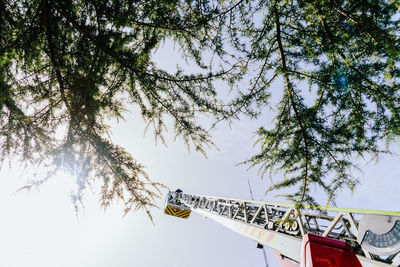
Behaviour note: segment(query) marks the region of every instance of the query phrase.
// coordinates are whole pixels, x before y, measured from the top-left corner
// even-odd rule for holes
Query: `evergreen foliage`
[[[267,191],[292,187],[298,191],[286,196],[300,205],[304,203],[315,204],[309,185],[315,184],[325,190],[332,202],[338,189],[345,187],[354,189],[359,181],[351,175],[356,157],[387,152],[382,146],[394,141],[400,134],[400,53],[399,14],[400,0],[276,0],[156,1],[107,0],[43,1],[24,0],[18,1],[0,0],[0,131],[1,161],[12,156],[48,168],[49,173],[39,184],[60,169],[67,169],[76,175],[80,190],[74,201],[79,201],[81,192],[92,179],[102,179],[104,183],[101,202],[106,206],[115,198],[123,199],[128,210],[144,208],[148,213],[161,185],[150,180],[139,163],[126,151],[111,142],[105,117],[122,119],[127,102],[139,106],[143,117],[154,129],[156,136],[162,138],[166,117],[171,117],[175,124],[176,134],[204,153],[204,145],[213,144],[207,131],[198,124],[196,118],[199,113],[211,114],[217,122],[234,118],[241,114],[257,117],[267,108],[276,109],[275,125],[270,130],[262,127],[257,131],[259,152],[243,163],[259,167],[261,174],[283,172],[285,177]],[[173,73],[157,68],[151,56],[164,40],[173,40],[181,47],[182,56],[192,60],[204,70],[201,74]],[[238,95],[229,104],[219,102],[214,82],[218,79],[226,80]],[[205,59],[216,57],[221,67],[218,71],[212,62]],[[241,87],[244,80],[249,87]]]
[[[300,205],[304,203],[315,204],[310,188],[311,183],[326,191],[331,203],[338,189],[347,187],[353,190],[359,181],[351,174],[358,156],[377,155],[381,152],[389,152],[382,145],[391,143],[399,136],[400,122],[400,27],[400,1],[293,0],[260,1],[232,1],[231,5],[237,5],[236,10],[228,14],[227,32],[231,35],[231,46],[236,48],[247,61],[243,69],[253,69],[251,85],[233,104],[250,115],[257,116],[265,107],[277,108],[274,127],[270,129],[260,128],[257,132],[259,153],[244,162],[252,166],[259,166],[261,174],[274,173],[284,173],[283,179],[270,187],[268,191],[294,186],[296,192],[285,196]],[[276,80],[283,81],[283,87],[277,86]],[[271,106],[277,100],[278,106]]]
[[[132,103],[140,107],[142,116],[153,129],[160,139],[165,128],[165,117],[171,117],[175,124],[176,134],[200,151],[204,152],[204,145],[212,144],[208,133],[196,121],[197,112],[225,117],[225,112],[215,97],[216,93],[212,83],[215,79],[224,77],[224,70],[199,74],[188,74],[181,71],[171,73],[156,67],[151,57],[158,46],[168,38],[176,41],[184,50],[183,56],[196,61],[200,67],[206,68],[200,56],[214,41],[207,37],[209,30],[216,25],[207,22],[218,12],[206,3],[194,1],[92,1],[88,0],[64,1],[24,1],[0,1],[0,133],[1,163],[6,158],[19,157],[22,161],[47,168],[48,173],[43,179],[25,187],[41,184],[60,170],[67,170],[76,177],[79,189],[73,200],[78,204],[84,189],[91,180],[103,180],[101,203],[107,207],[113,199],[123,199],[127,212],[132,209],[145,209],[150,216],[149,207],[153,205],[162,185],[152,182],[144,171],[143,166],[121,147],[111,143],[106,118],[122,119],[127,104]]]

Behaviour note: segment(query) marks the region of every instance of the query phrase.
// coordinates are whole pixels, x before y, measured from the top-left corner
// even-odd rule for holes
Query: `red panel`
[[[308,234],[303,237],[303,244],[302,267],[362,267],[357,257],[352,251],[350,245],[344,242],[324,237]]]

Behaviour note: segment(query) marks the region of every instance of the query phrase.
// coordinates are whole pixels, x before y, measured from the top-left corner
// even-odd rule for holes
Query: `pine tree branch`
[[[303,202],[307,190],[308,168],[309,161],[308,140],[305,127],[304,127],[300,116],[295,103],[294,96],[293,87],[290,81],[287,67],[285,54],[283,46],[281,39],[281,31],[280,27],[281,27],[279,19],[278,12],[276,12],[275,17],[276,34],[280,55],[283,73],[286,85],[287,92],[289,96],[290,102],[301,130],[305,147],[305,171],[303,181],[303,190],[300,202]]]
[[[64,84],[63,79],[58,62],[55,56],[55,50],[53,40],[51,25],[50,26],[51,13],[49,9],[49,4],[46,0],[42,0],[41,4],[42,10],[42,19],[44,22],[45,29],[47,40],[49,47],[49,55],[50,59],[55,71],[63,101],[69,111],[71,112],[71,107],[66,97]]]
[[[195,82],[207,80],[223,76],[229,73],[237,67],[234,64],[230,69],[213,74],[203,76],[191,77],[193,78],[176,79],[171,77],[158,75],[155,72],[151,73],[144,70],[140,70],[134,67],[137,65],[131,62],[128,64],[125,60],[121,60],[120,55],[109,47],[104,45],[98,38],[89,33],[84,27],[74,20],[71,16],[67,14],[63,8],[56,8],[68,22],[80,33],[89,40],[97,47],[103,51],[104,53],[108,55],[125,68],[133,71],[136,75],[141,76],[149,76],[154,78],[163,80],[171,82]]]

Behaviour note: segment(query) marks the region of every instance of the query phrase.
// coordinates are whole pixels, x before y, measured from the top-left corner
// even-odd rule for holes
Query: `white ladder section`
[[[209,196],[179,193],[179,199],[194,211],[219,223],[230,229],[278,252],[285,257],[299,264],[302,239],[303,235],[309,233],[344,241],[351,245],[353,251],[359,259],[361,264],[366,267],[373,266],[400,266],[400,212],[396,212],[326,207],[316,207],[312,209],[308,205],[298,210],[294,205],[289,204],[222,198]],[[378,225],[367,225],[376,222],[377,220]]]

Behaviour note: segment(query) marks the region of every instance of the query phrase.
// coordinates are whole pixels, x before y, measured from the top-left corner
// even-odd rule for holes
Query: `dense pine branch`
[[[314,183],[328,195],[329,201],[334,201],[335,194],[344,187],[354,189],[359,181],[352,175],[357,157],[385,152],[381,143],[391,143],[400,136],[400,70],[399,1],[282,0],[270,1],[167,1],[90,1],[80,0],[58,1],[0,1],[0,132],[1,162],[8,157],[19,157],[22,161],[47,167],[49,172],[44,181],[58,170],[68,170],[75,174],[80,187],[75,199],[79,202],[80,195],[91,180],[103,181],[102,203],[106,206],[114,199],[123,199],[128,210],[140,208],[148,212],[161,185],[151,182],[140,164],[125,150],[111,143],[109,130],[104,118],[123,118],[128,102],[138,106],[145,121],[154,127],[154,133],[162,140],[167,116],[173,120],[176,134],[204,153],[207,146],[213,144],[210,134],[197,119],[203,114],[213,118],[213,128],[222,120],[230,121],[244,114],[256,119],[268,109],[275,109],[274,126],[269,129],[260,126],[256,143],[258,153],[245,162],[251,166],[259,166],[261,174],[278,173],[284,176],[266,190],[284,190],[288,198],[300,205],[304,203],[315,204],[314,196],[308,188]],[[181,49],[183,59],[193,62],[199,69],[199,74],[158,69],[154,52],[167,40],[173,40]],[[217,97],[221,89],[214,86],[216,81],[225,81],[233,93],[233,99],[223,102]],[[55,137],[60,129],[65,129],[63,137]],[[120,101],[121,94],[129,98],[127,102]]]

